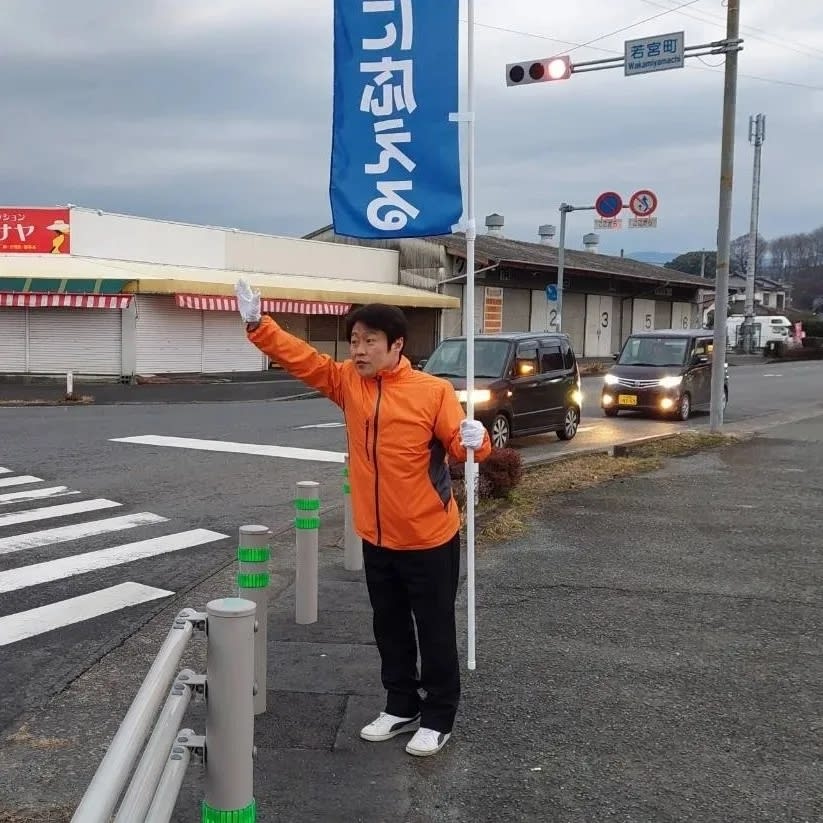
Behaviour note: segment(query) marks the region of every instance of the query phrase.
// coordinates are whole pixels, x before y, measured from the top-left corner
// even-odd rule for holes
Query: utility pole
[[[734,147],[738,62],[738,49],[732,49],[726,53],[723,109],[717,250],[717,268],[715,282],[715,313],[711,385],[710,430],[717,433],[722,427],[724,408],[724,387],[725,383],[729,272],[734,156]],[[727,43],[735,43],[739,40],[740,0],[727,0]]]
[[[749,129],[749,141],[754,147],[754,154],[751,219],[748,241],[745,300],[745,317],[742,330],[744,351],[750,354],[755,350],[754,330],[755,316],[754,301],[757,260],[757,245],[761,166],[761,148],[765,138],[765,126],[766,118],[764,114],[758,114],[750,118]]]
[[[558,254],[557,279],[557,315],[556,324],[558,333],[562,331],[563,299],[564,294],[563,290],[564,278],[565,252],[566,224],[566,215],[574,209],[566,203],[562,203],[559,208],[560,212],[560,224]]]
[[[705,279],[705,267],[706,253],[704,248],[701,253],[701,260],[700,277]]]

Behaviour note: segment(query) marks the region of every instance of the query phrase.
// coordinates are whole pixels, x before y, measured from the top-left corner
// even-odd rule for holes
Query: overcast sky
[[[332,1],[326,0],[147,0],[129,6],[107,0],[2,0],[0,7],[0,66],[3,124],[0,134],[0,185],[2,205],[48,205],[68,202],[112,211],[298,236],[330,222],[328,193],[332,92]],[[477,0],[477,210],[480,228],[487,213],[503,213],[507,237],[533,240],[541,223],[557,223],[560,201],[587,206],[606,188],[628,195],[637,188],[651,188],[659,195],[658,228],[600,233],[604,252],[651,250],[674,252],[715,246],[723,85],[722,56],[688,60],[686,69],[625,78],[621,69],[576,75],[566,82],[506,88],[504,64],[571,51],[575,62],[620,54],[625,39],[685,30],[687,45],[723,38],[726,7],[718,0],[701,0],[643,23],[687,0],[565,0]],[[767,238],[823,225],[820,191],[823,171],[823,5],[819,0],[741,0],[744,48],[740,56],[733,235],[748,232],[753,151],[748,141],[749,114],[766,113],[760,229]],[[569,216],[568,246],[581,247],[582,236],[593,228],[591,211]],[[637,22],[636,26],[580,49],[573,47]]]

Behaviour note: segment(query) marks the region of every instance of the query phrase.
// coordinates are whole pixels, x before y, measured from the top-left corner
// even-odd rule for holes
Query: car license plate
[[[628,406],[637,406],[637,395],[624,395],[622,394],[618,396],[618,404]]]

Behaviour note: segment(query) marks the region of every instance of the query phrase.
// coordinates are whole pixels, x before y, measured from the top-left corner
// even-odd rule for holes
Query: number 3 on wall
[[[601,326],[604,328],[608,328],[609,324],[609,313],[604,311],[601,315]]]

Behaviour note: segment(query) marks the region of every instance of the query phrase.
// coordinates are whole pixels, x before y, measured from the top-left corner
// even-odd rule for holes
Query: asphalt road
[[[0,408],[0,467],[9,470],[0,474],[0,647],[4,663],[0,677],[0,730],[23,709],[46,699],[142,625],[169,600],[233,561],[238,525],[258,522],[280,529],[289,529],[296,481],[318,480],[324,506],[338,506],[342,499],[340,454],[346,449],[339,411],[325,399],[179,404]],[[823,405],[823,362],[733,367],[727,420],[731,423]],[[627,416],[608,420],[601,416],[595,399],[600,380],[587,379],[584,386],[584,417],[580,435],[567,445],[551,434],[514,443],[528,460],[680,429],[683,424]],[[211,451],[114,440],[149,436],[172,437],[284,447],[296,450],[274,456]],[[129,526],[108,524],[106,533],[91,534],[89,523],[127,517]],[[85,610],[101,610],[107,601],[109,610],[65,626],[68,614],[83,618]],[[147,545],[161,546],[160,537],[175,548],[146,557]],[[329,452],[323,460],[307,459],[301,448]],[[689,425],[705,425],[708,415],[697,415]]]

